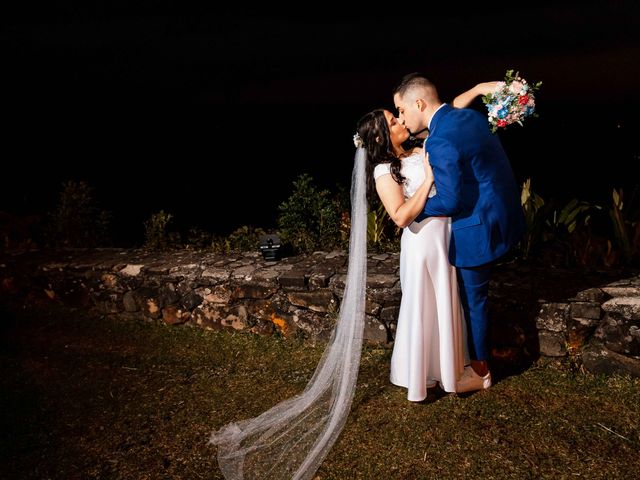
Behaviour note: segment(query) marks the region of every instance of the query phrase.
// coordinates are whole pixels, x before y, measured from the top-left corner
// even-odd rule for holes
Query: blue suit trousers
[[[456,267],[461,299],[467,327],[467,338],[469,349],[470,360],[489,360],[489,326],[488,295],[489,283],[492,270],[491,263],[477,267]]]

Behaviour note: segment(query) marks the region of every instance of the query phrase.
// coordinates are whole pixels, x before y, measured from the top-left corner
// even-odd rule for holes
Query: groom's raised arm
[[[436,195],[428,199],[421,217],[442,216],[453,216],[460,212],[462,208],[462,190],[463,186],[461,158],[460,154],[456,148],[449,142],[444,139],[438,138],[432,138],[428,140],[429,160],[434,174],[436,189]]]

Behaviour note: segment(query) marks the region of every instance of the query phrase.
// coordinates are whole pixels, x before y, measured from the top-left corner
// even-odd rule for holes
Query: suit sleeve
[[[437,194],[427,201],[421,218],[435,216],[455,216],[462,208],[462,192],[463,184],[461,155],[454,145],[442,138],[432,138],[428,143],[427,148],[429,155],[429,160],[433,170]]]

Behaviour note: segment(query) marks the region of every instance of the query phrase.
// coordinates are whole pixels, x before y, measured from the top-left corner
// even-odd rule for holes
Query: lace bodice
[[[402,159],[401,173],[405,177],[405,181],[403,185],[403,189],[405,198],[409,198],[413,196],[418,188],[425,181],[425,173],[423,163],[423,157],[422,153],[418,152]],[[377,164],[374,170],[374,180],[385,174],[390,174],[390,163]],[[433,197],[436,193],[435,183],[432,187],[428,197]]]

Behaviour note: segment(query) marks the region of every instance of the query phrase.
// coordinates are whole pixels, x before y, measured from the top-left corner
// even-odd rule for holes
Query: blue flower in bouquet
[[[498,128],[503,128],[513,123],[519,123],[522,127],[522,121],[526,118],[532,116],[537,116],[535,109],[535,94],[539,89],[542,83],[541,81],[534,84],[530,84],[516,72],[515,75],[513,70],[507,70],[504,81],[498,83],[494,91],[482,97],[482,99],[488,110],[488,118],[492,132],[496,132]]]

